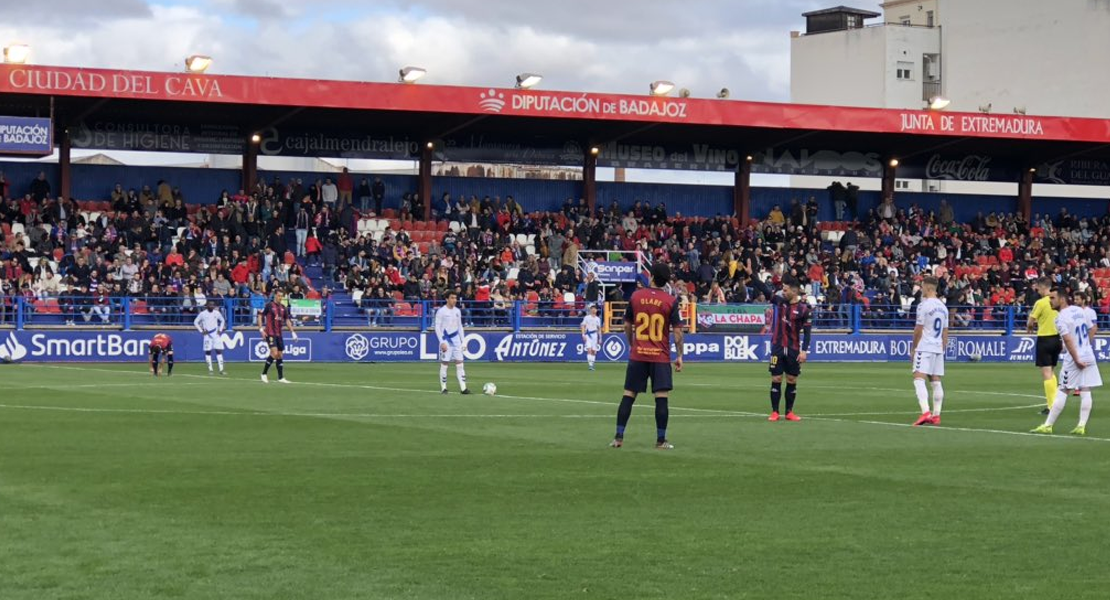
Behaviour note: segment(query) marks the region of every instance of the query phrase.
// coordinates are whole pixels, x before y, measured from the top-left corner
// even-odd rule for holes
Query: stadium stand
[[[581,252],[587,249],[635,252],[674,264],[681,291],[701,303],[763,303],[787,272],[807,282],[811,302],[818,306],[817,327],[856,329],[908,327],[920,295],[917,283],[925,272],[941,277],[941,290],[962,329],[1011,329],[1034,299],[1030,281],[1045,274],[1092,292],[1102,320],[1110,314],[1110,218],[1038,215],[1031,224],[1012,214],[980,213],[968,222],[957,222],[945,202],[934,212],[912,204],[875,206],[851,221],[818,221],[817,198],[776,206],[747,228],[729,217],[686,217],[659,204],[612,202],[592,215],[582,201],[568,199],[558,211],[527,212],[513,197],[444,194],[433,202],[433,221],[414,220],[422,211],[413,194],[401,193],[380,215],[343,201],[333,209],[323,202],[321,183],[270,179],[251,190],[220,194],[216,204],[190,204],[170,181],[128,190],[119,184],[101,200],[76,202],[49,197],[5,198],[0,210],[0,324],[12,324],[21,304],[23,322],[32,325],[185,325],[207,298],[226,302],[235,324],[247,323],[275,286],[285,286],[295,298],[324,299],[329,325],[416,328],[448,290],[461,291],[470,324],[493,327],[573,326],[585,303],[586,286],[579,263],[602,257]]]

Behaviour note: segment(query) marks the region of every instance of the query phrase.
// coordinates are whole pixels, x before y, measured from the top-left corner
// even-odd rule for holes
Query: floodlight
[[[516,87],[519,89],[530,89],[536,86],[542,81],[543,77],[542,75],[531,73],[522,73],[516,76]]]
[[[665,96],[675,89],[675,83],[668,81],[661,80],[650,83],[650,89],[649,87],[651,95],[656,96]]]
[[[407,66],[399,70],[399,81],[403,83],[411,84],[416,82],[425,76],[427,73],[426,69],[412,66]]]
[[[24,64],[29,60],[30,48],[27,44],[12,44],[4,48],[3,53],[5,63],[16,64]]]
[[[190,55],[185,60],[185,64],[186,70],[192,73],[203,73],[212,65],[212,58],[204,55]]]
[[[951,102],[948,98],[939,95],[931,97],[928,101],[928,109],[936,111],[943,110],[949,106]]]

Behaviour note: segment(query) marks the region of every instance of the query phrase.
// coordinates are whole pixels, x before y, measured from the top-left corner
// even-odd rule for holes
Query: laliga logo
[[[265,341],[261,341],[254,345],[254,351],[255,357],[261,360],[265,360],[270,354],[268,345]]]
[[[354,361],[360,361],[368,355],[370,350],[369,346],[369,342],[365,337],[360,334],[355,334],[348,337],[344,346],[347,357]]]
[[[626,344],[619,336],[613,336],[606,341],[603,347],[604,355],[611,361],[616,361],[621,359],[624,355],[626,351]]]
[[[5,342],[0,345],[0,359],[4,362],[15,362],[24,358],[27,354],[27,348],[18,342],[14,333],[12,331]]]
[[[481,92],[479,105],[484,111],[494,113],[500,113],[503,109],[506,103],[504,99],[505,97],[503,93],[498,93],[495,89],[491,89],[486,92]]]

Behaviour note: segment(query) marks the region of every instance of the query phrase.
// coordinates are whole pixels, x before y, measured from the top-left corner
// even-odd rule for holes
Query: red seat
[[[44,314],[61,314],[61,310],[56,299],[50,298],[38,301],[35,304],[37,312]]]
[[[449,230],[449,221],[439,221],[436,225],[436,231],[443,233]]]
[[[296,257],[291,251],[287,251],[284,256],[284,262],[288,265],[292,265],[296,263]]]
[[[394,219],[397,215],[397,211],[393,209],[384,209],[381,218],[390,219]]]
[[[137,315],[149,315],[149,309],[146,302],[140,300],[136,300],[131,302],[131,306],[132,314]]]
[[[55,248],[53,252],[53,257],[56,262],[60,262],[64,257],[64,252],[62,248]]]

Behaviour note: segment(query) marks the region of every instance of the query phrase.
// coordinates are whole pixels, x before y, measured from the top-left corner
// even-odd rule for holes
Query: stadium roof
[[[243,135],[279,124],[306,130],[352,128],[429,140],[460,134],[508,137],[528,143],[554,139],[575,139],[585,146],[619,141],[623,144],[705,143],[731,147],[752,153],[770,148],[785,150],[814,149],[876,153],[901,159],[930,152],[985,155],[1030,166],[1075,157],[1110,160],[1110,120],[1066,117],[956,113],[685,98],[506,89],[111,70],[0,64],[0,114],[19,116],[49,116],[51,108],[59,128],[88,119],[110,119],[191,125],[220,124],[237,127]]]

